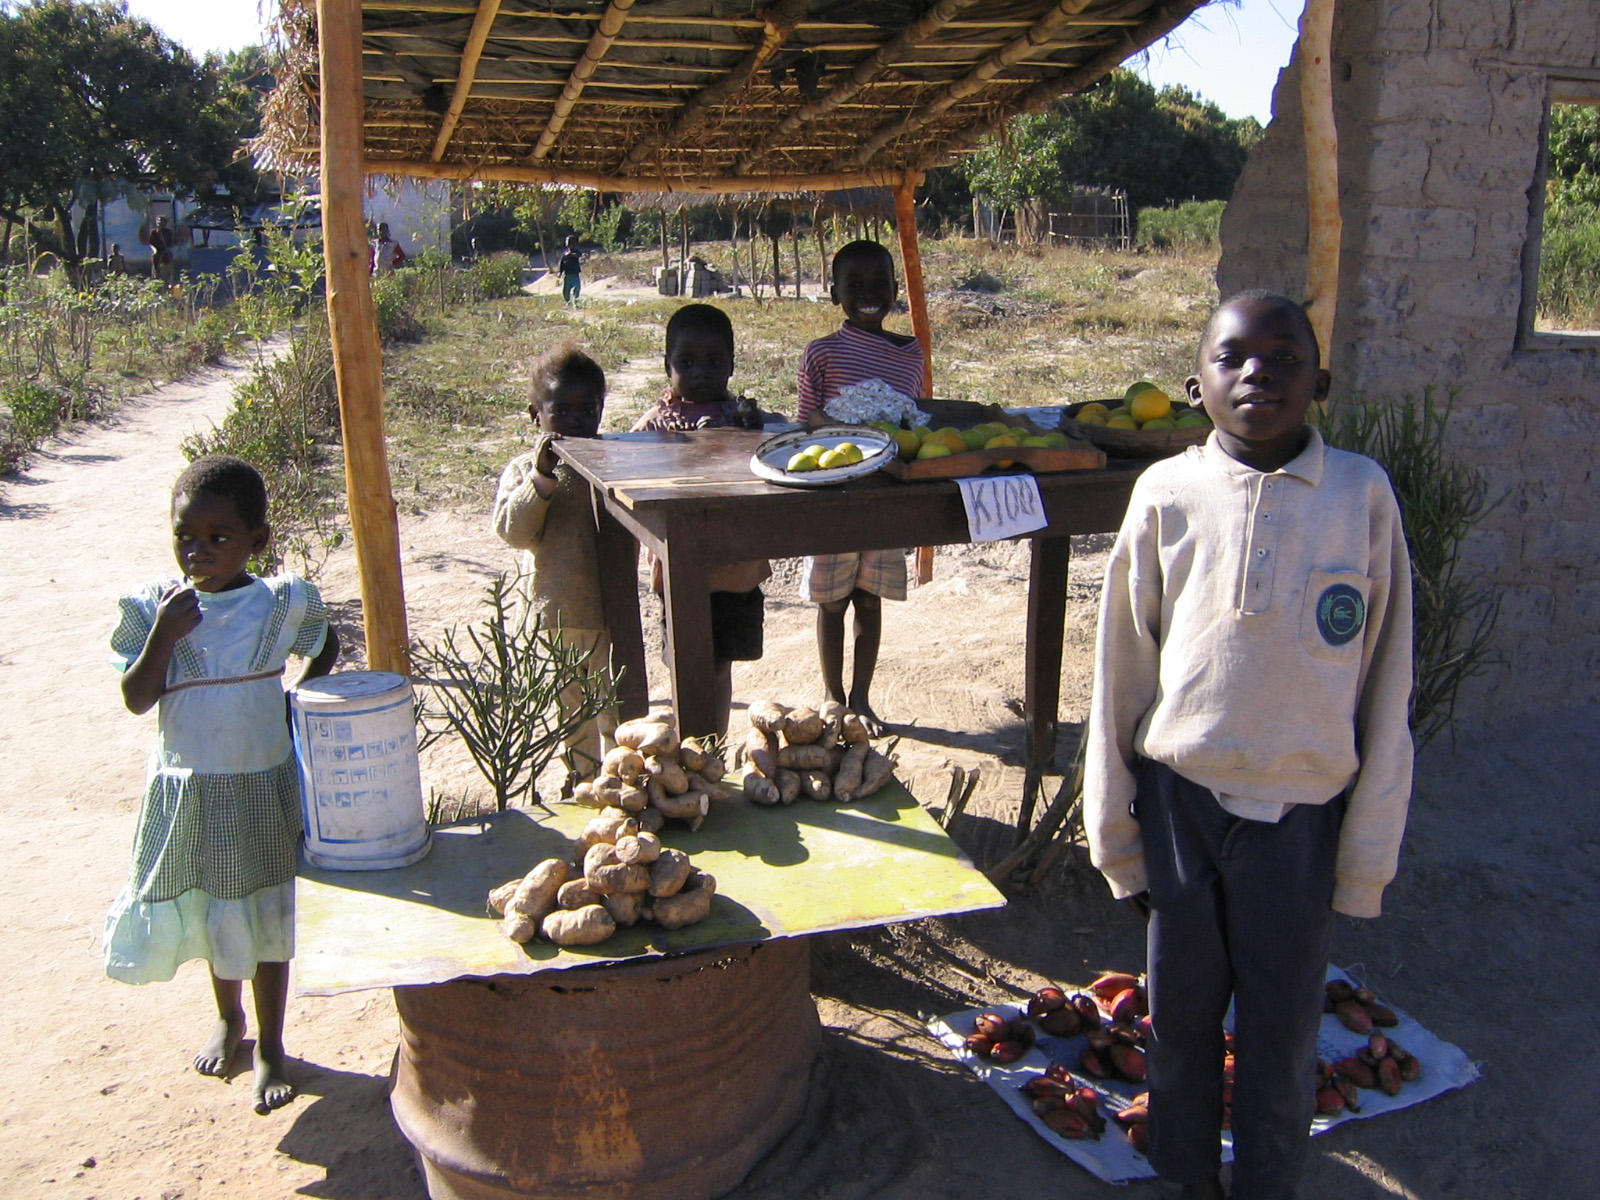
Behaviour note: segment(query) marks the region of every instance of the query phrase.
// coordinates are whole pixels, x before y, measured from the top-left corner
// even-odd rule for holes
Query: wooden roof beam
[[[848,76],[821,97],[805,105],[785,119],[766,137],[736,163],[735,174],[747,174],[755,161],[806,123],[835,109],[888,69],[896,59],[909,52],[952,20],[976,0],[941,0],[936,5],[895,37],[886,42],[867,58],[858,63]]]
[[[667,129],[636,140],[619,164],[618,173],[623,174],[643,160],[651,151],[664,144],[679,141],[704,122],[706,113],[713,107],[724,102],[745,85],[758,70],[775,56],[809,7],[809,0],[780,0],[762,13],[763,33],[760,41],[739,64],[719,80],[703,89],[684,105],[680,114]]]
[[[610,0],[580,59],[574,67],[555,102],[553,111],[529,156],[534,161],[544,158],[553,147],[590,78],[619,36],[635,0]]]
[[[836,160],[836,168],[868,162],[892,140],[927,125],[958,102],[982,90],[992,78],[1017,61],[1035,51],[1040,43],[1047,42],[1062,28],[1088,6],[1091,0],[1059,0],[1052,10],[1037,20],[1026,32],[983,60],[964,78],[946,87],[939,97],[923,108],[902,118],[884,123],[855,151]]]
[[[443,117],[432,148],[431,158],[435,161],[441,160],[471,94],[474,77],[483,49],[500,8],[501,0],[479,0],[471,30],[461,52],[459,68],[447,111]]]
[[[906,172],[901,167],[849,172],[828,172],[803,175],[766,175],[707,177],[675,177],[660,175],[620,177],[599,171],[585,171],[549,165],[432,162],[427,160],[367,158],[362,167],[367,174],[454,180],[459,182],[486,181],[563,184],[616,193],[656,192],[701,195],[720,195],[746,193],[781,194],[877,187],[892,188],[903,182]]]

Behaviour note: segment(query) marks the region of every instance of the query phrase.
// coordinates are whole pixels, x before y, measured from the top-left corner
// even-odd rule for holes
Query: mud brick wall
[[[1336,396],[1393,404],[1426,392],[1453,399],[1452,448],[1486,475],[1500,504],[1465,546],[1463,572],[1494,587],[1502,603],[1496,641],[1501,663],[1464,689],[1458,713],[1471,720],[1600,698],[1600,514],[1594,476],[1600,445],[1600,337],[1585,347],[1519,337],[1525,250],[1538,235],[1529,196],[1534,196],[1541,135],[1552,79],[1591,81],[1600,99],[1600,6],[1589,0],[1382,0],[1338,7],[1333,62],[1343,221],[1340,304],[1331,355]],[[1305,283],[1306,203],[1297,64],[1292,62],[1277,82],[1273,121],[1250,159],[1223,218],[1219,291],[1265,286],[1299,297]]]

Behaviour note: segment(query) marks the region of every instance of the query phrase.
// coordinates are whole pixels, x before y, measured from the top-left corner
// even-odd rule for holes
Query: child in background
[[[1237,1071],[1232,1100],[1233,1200],[1292,1200],[1304,1162],[1313,1108],[1313,1075],[1333,912],[1373,918],[1395,870],[1411,786],[1412,611],[1409,561],[1396,501],[1383,469],[1367,458],[1327,447],[1305,414],[1329,389],[1313,329],[1299,305],[1271,293],[1247,291],[1222,303],[1205,328],[1189,398],[1202,403],[1216,428],[1207,443],[1149,467],[1137,483],[1105,572],[1085,775],[1085,821],[1091,856],[1117,896],[1147,903],[1152,1166],[1191,1200],[1220,1199],[1219,1132],[1223,1111],[1223,1019],[1232,999]]]
[[[877,379],[913,400],[927,397],[929,388],[924,350],[916,338],[883,329],[883,322],[898,295],[893,258],[881,244],[865,240],[848,243],[833,258],[830,297],[843,311],[845,320],[839,331],[815,340],[805,348],[798,371],[800,423],[816,423],[825,405],[847,387]],[[869,698],[881,636],[881,599],[905,600],[908,577],[903,550],[877,550],[809,557],[803,567],[802,598],[818,604],[817,643],[826,696],[858,714],[876,736],[884,726],[871,709]],[[847,697],[843,680],[845,613],[853,604],[855,612],[852,681]]]
[[[678,309],[668,321],[665,337],[665,365],[668,382],[666,393],[639,418],[632,430],[679,431],[730,426],[760,428],[763,416],[747,398],[732,396],[727,387],[734,367],[734,337],[731,322],[723,311],[707,304],[689,304]],[[726,734],[732,701],[731,662],[757,660],[762,656],[764,637],[764,598],[759,585],[772,574],[766,559],[720,564],[710,571],[711,615],[715,669],[713,697],[718,718],[715,733]],[[664,591],[660,563],[651,556],[651,588],[658,596]]]
[[[567,237],[563,253],[558,262],[558,270],[562,279],[562,296],[564,304],[576,307],[581,291],[581,258],[577,236],[573,234]]]
[[[253,1104],[261,1114],[288,1103],[295,1091],[286,1076],[282,1039],[290,960],[294,951],[294,882],[302,824],[300,783],[286,720],[282,676],[290,654],[308,658],[297,683],[329,672],[340,648],[315,585],[294,576],[252,577],[246,567],[269,541],[266,487],[256,470],[235,457],[209,456],[196,460],[177,480],[170,500],[176,555],[183,579],[162,578],[122,598],[111,642],[127,709],[138,715],[158,706],[159,730],[133,848],[131,878],[106,918],[104,943],[107,975],[131,983],[171,980],[179,964],[195,957],[208,960],[219,1021],[193,1062],[199,1073],[224,1077],[246,1029],[240,981],[252,979],[257,1024]]]
[[[606,385],[603,371],[595,361],[573,347],[564,347],[540,357],[531,368],[529,416],[540,431],[532,450],[511,460],[501,474],[491,519],[497,536],[520,551],[529,600],[564,645],[588,649],[591,663],[602,669],[609,665],[610,641],[601,603],[593,513],[588,484],[555,457],[551,443],[560,437],[597,437],[603,411]],[[562,761],[568,770],[563,793],[569,795],[576,783],[595,774],[616,725],[615,711],[609,710],[579,727],[566,740]],[[562,692],[561,705],[569,713],[582,705],[584,685],[575,681]]]

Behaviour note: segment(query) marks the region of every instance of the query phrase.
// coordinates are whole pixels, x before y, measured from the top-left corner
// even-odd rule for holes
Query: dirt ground
[[[226,1081],[197,1076],[187,1064],[212,1020],[204,967],[191,963],[172,984],[133,988],[106,980],[97,959],[98,924],[122,881],[153,721],[123,711],[104,648],[116,594],[169,565],[165,506],[183,435],[226,411],[230,372],[220,371],[130,404],[114,425],[84,430],[43,452],[22,477],[0,483],[0,655],[11,713],[0,727],[7,793],[0,811],[0,907],[10,913],[14,998],[0,1010],[0,1193],[10,1200],[271,1200],[294,1195],[343,1200],[424,1200],[418,1171],[388,1112],[386,1089],[397,1024],[387,991],[292,1001],[287,1038],[302,1096],[267,1118],[252,1115],[246,1055]],[[1304,1197],[1587,1197],[1600,1170],[1600,1143],[1589,1141],[1591,1087],[1600,1063],[1592,990],[1600,957],[1600,807],[1594,803],[1600,711],[1584,709],[1512,719],[1431,749],[1422,762],[1402,869],[1379,922],[1339,922],[1334,957],[1481,1065],[1481,1082],[1396,1115],[1348,1124],[1315,1141]],[[732,1194],[738,1200],[827,1200],[1157,1196],[1155,1185],[1104,1186],[1034,1136],[922,1031],[926,1015],[1015,997],[1044,982],[1083,983],[1099,968],[1141,966],[1141,930],[1072,852],[997,912],[818,941],[812,982],[826,1030],[804,1120]],[[903,772],[924,804],[943,806],[952,764],[981,767],[983,781],[952,834],[980,862],[1006,848],[1020,781],[1021,628],[1027,557],[1013,546],[940,553],[935,581],[888,611],[877,710],[902,725]],[[477,512],[438,513],[401,525],[412,630],[426,636],[450,620],[471,619],[482,582],[511,562]],[[768,611],[769,655],[735,674],[739,698],[807,699],[815,692],[810,612],[781,575]],[[1085,543],[1074,567],[1062,712],[1069,721],[1083,715],[1098,547]],[[356,621],[353,564],[341,553],[321,579],[342,620]],[[448,756],[428,764],[428,784],[448,790],[469,780]]]

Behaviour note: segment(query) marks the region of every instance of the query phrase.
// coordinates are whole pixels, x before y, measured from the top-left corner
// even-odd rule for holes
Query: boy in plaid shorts
[[[833,261],[830,297],[844,312],[845,322],[838,331],[808,344],[799,367],[799,419],[804,424],[845,388],[877,379],[914,400],[928,393],[926,361],[922,345],[913,337],[885,330],[882,325],[896,298],[897,286],[892,255],[880,243],[856,240],[839,249]],[[881,637],[881,599],[903,600],[906,596],[907,574],[903,550],[884,550],[816,556],[806,559],[801,597],[818,605],[817,641],[827,699],[841,702],[858,714],[876,736],[884,725],[873,712],[868,701]],[[855,608],[853,670],[848,697],[843,682],[845,613],[851,606]]]

